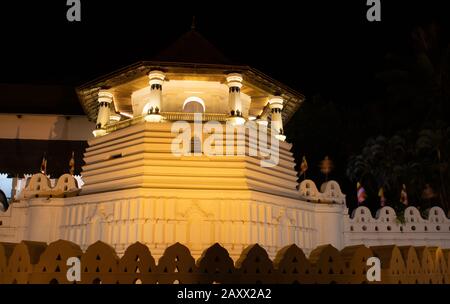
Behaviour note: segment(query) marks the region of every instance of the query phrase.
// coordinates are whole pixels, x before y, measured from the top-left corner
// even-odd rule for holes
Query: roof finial
[[[195,16],[196,15],[192,16],[192,19],[191,30],[195,30]]]

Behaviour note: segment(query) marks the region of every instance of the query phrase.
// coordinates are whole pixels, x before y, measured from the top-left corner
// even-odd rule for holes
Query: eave
[[[238,72],[244,75],[244,86],[249,90],[253,89],[263,91],[269,95],[280,95],[285,99],[285,103],[283,113],[283,118],[286,124],[300,106],[305,99],[304,95],[259,71],[259,70],[244,65],[202,64],[171,62],[142,61],[118,70],[93,80],[77,88],[76,91],[85,112],[91,121],[95,121],[97,116],[97,97],[98,91],[102,88],[113,88],[128,83],[132,82],[147,75],[151,69],[160,69],[167,73],[169,81],[171,77],[179,78],[186,74],[190,77],[201,77],[224,79],[223,76],[230,72]]]

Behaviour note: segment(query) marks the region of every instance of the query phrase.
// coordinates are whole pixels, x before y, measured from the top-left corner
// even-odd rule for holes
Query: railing
[[[195,113],[172,112],[162,112],[162,116],[167,120],[172,121],[178,121],[182,120],[187,121],[193,121]],[[200,113],[202,118],[202,121],[216,121],[225,122],[227,117],[227,114],[207,113]]]
[[[109,133],[137,124],[138,124],[144,121],[144,116],[141,115],[141,116],[134,117],[129,119],[112,124],[108,125],[106,128],[106,132]]]
[[[111,124],[106,127],[106,132],[109,133],[140,123],[144,121],[144,114],[139,116],[135,117],[115,123]],[[194,117],[195,113],[171,112],[161,112],[163,120],[170,121],[194,121]],[[198,113],[202,115],[201,116],[202,121],[214,121],[225,122],[228,114],[210,113]]]

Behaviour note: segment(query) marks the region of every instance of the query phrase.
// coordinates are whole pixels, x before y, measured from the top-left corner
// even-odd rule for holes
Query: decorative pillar
[[[230,73],[226,78],[229,89],[229,106],[230,110],[229,115],[227,120],[232,122],[232,123],[237,125],[241,125],[245,123],[245,118],[244,120],[242,111],[241,92],[242,82],[243,80],[242,75],[237,73]]]
[[[162,98],[162,86],[165,78],[165,74],[162,71],[154,70],[149,73],[150,96],[148,101],[144,109],[145,120],[151,122],[159,122],[162,120],[162,116],[160,114],[161,110]]]
[[[282,141],[283,141],[287,138],[284,134],[283,124],[282,117],[281,113],[283,108],[283,100],[280,96],[275,96],[269,100],[269,106],[271,110],[271,122],[272,130],[275,130],[276,134],[275,137]]]
[[[102,136],[106,134],[106,125],[109,124],[110,118],[110,104],[112,103],[113,99],[113,95],[109,92],[104,90],[100,90],[98,94],[98,99],[99,107],[97,119],[96,128],[93,132],[93,133],[95,137]]]

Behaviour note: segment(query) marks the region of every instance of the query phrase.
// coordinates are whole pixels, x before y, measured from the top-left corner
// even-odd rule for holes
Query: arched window
[[[201,154],[202,152],[202,144],[201,140],[197,137],[192,137],[191,140],[191,148],[190,150],[191,154]]]
[[[194,97],[190,97],[185,100],[183,106],[183,112],[192,113],[204,113],[205,111],[205,106],[204,102],[201,98],[193,96]]]

